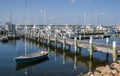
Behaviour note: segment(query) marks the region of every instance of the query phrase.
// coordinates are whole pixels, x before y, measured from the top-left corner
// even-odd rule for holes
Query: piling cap
[[[116,41],[113,41],[113,47],[116,47]]]
[[[106,40],[107,44],[109,42],[109,38],[107,36]]]
[[[56,37],[57,37],[56,33],[55,36]]]
[[[50,34],[47,35],[50,36]]]
[[[92,44],[93,39],[91,35],[90,38],[90,44]]]
[[[63,36],[63,40],[65,37],[66,36]]]
[[[75,37],[74,40],[77,40],[77,37]]]

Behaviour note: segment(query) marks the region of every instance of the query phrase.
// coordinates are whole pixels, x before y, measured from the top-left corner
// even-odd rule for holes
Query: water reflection
[[[41,60],[36,61],[29,63],[17,64],[15,70],[18,71],[22,69],[23,69],[36,65],[46,61],[50,59],[48,58],[48,57]]]
[[[109,63],[108,61],[108,57],[105,58],[105,60],[99,60],[99,58],[96,58],[90,59],[90,56],[88,56],[82,55],[81,51],[85,50],[81,48],[80,47],[78,52],[73,52],[69,50],[71,49],[67,50],[64,49],[63,51],[63,48],[59,48],[53,44],[52,46],[52,44],[50,45],[44,44],[43,46],[43,43],[39,43],[39,46],[42,47],[44,46],[44,50],[45,48],[49,51],[47,52],[54,52],[55,60],[57,59],[57,54],[61,55],[63,58],[63,59],[62,63],[65,64],[66,64],[66,60],[68,59],[74,62],[73,67],[76,71],[76,68],[77,70],[78,64],[85,68],[88,68],[89,71],[91,71],[95,70],[96,67],[103,66]]]
[[[48,49],[47,49],[49,53],[50,51],[50,45],[48,45]]]
[[[89,64],[89,72],[92,72],[92,59],[90,57]]]
[[[28,69],[26,67],[25,72],[25,76],[28,76],[28,70],[27,72]]]
[[[55,48],[55,60],[57,60],[57,54],[56,45]]]
[[[74,62],[74,68],[76,71],[77,65],[77,58],[76,53],[75,51]]]
[[[63,64],[67,63],[66,62],[66,54],[64,50],[63,52]]]

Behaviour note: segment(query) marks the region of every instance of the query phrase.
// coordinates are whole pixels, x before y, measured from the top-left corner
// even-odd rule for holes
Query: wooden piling
[[[50,43],[50,34],[48,34],[48,46]]]
[[[63,50],[65,50],[66,46],[66,39],[64,35],[63,37]]]
[[[70,32],[69,35],[69,40],[71,36],[70,37]]]
[[[71,45],[69,45],[69,52],[71,49]]]
[[[57,37],[55,33],[55,45],[57,45]]]
[[[113,55],[112,53],[113,57],[113,62],[115,62],[117,58],[117,54],[116,45],[116,41],[113,41]]]
[[[90,39],[89,44],[90,42],[90,51],[89,49],[90,53],[90,58],[94,57],[93,56],[93,41],[92,43],[93,40],[91,35]]]
[[[107,36],[106,40],[106,44],[110,43],[109,42],[109,38]]]
[[[81,48],[79,48],[79,52],[81,56]]]
[[[74,49],[76,53],[77,50],[77,37],[75,37],[74,40]]]
[[[63,31],[61,34],[61,37],[63,37]]]
[[[81,35],[79,35],[79,40],[81,40]]]

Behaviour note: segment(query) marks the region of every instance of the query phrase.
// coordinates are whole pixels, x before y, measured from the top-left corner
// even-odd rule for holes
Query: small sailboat
[[[41,60],[47,57],[48,56],[48,52],[44,51],[40,51],[40,52],[33,53],[23,56],[16,57],[15,60],[17,64],[24,63],[29,63],[35,61]]]
[[[17,64],[23,63],[27,63],[35,61],[46,58],[48,56],[48,52],[47,52],[44,50],[37,52],[29,54],[27,54],[26,45],[26,37],[27,23],[27,10],[26,13],[26,21],[25,34],[25,55],[21,56],[15,57],[15,60]],[[27,0],[26,1],[26,11],[27,9]]]

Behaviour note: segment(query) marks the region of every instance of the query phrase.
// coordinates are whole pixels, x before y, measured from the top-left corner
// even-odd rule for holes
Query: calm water
[[[16,65],[15,60],[14,62],[14,57],[22,55],[24,55],[24,40],[20,39],[22,40],[12,41],[7,42],[9,43],[4,43],[0,42],[0,76],[49,76],[75,76],[80,74],[81,73],[87,73],[89,71],[93,71],[95,68],[96,67],[103,65],[109,64],[112,63],[112,55],[110,54],[108,54],[108,57],[106,53],[98,52],[94,52],[93,55],[93,60],[90,60],[89,55],[89,53],[87,49],[81,48],[83,49],[77,49],[80,50],[76,53],[74,52],[74,48],[73,46],[69,47],[68,44],[66,50],[63,51],[59,42],[57,45],[57,47],[53,45],[55,44],[53,43],[52,42],[50,46],[45,45],[47,44],[39,43],[39,44],[33,41],[27,41],[27,53],[36,52],[39,50],[44,49],[45,49],[50,52],[49,56],[46,59],[32,63],[26,64]],[[105,43],[105,39],[96,39],[95,42],[98,42]],[[112,43],[112,41],[117,40],[117,44],[120,45],[120,42],[119,38],[117,39],[110,39],[111,42],[109,43]]]

